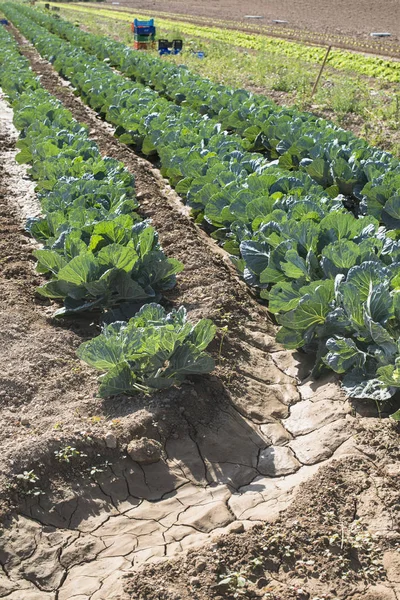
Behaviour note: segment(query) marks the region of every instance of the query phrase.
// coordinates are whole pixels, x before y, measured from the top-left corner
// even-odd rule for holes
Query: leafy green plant
[[[123,302],[142,303],[152,299],[159,299],[162,292],[175,286],[175,274],[183,269],[183,265],[175,259],[167,259],[159,246],[155,230],[145,221],[134,224],[130,215],[122,215],[111,221],[104,221],[82,228],[75,228],[64,236],[61,248],[53,249],[35,250],[34,254],[38,261],[38,271],[52,274],[52,280],[37,289],[41,295],[52,298],[63,298],[65,307],[56,312],[56,316],[99,306],[104,307],[115,306]]]
[[[77,351],[79,358],[93,367],[106,372],[100,379],[99,395],[103,397],[124,393],[131,394],[165,388],[181,383],[187,375],[211,372],[214,367],[214,360],[204,351],[215,335],[216,328],[210,320],[202,319],[194,326],[187,321],[186,310],[182,307],[167,313],[159,304],[147,304],[128,322],[117,321],[104,327],[101,335],[82,344]]]
[[[344,375],[343,384],[349,396],[385,400],[392,396],[398,388],[398,357],[400,353],[399,271],[400,245],[373,218],[357,219],[349,213],[334,212],[319,221],[309,213],[298,220],[286,216],[275,211],[274,219],[264,224],[253,239],[241,243],[241,255],[245,258],[236,262],[247,280],[260,288],[261,296],[269,300],[269,310],[275,314],[281,327],[276,338],[288,348],[302,348],[306,351],[315,353],[317,357],[314,374],[318,375],[325,367]]]
[[[22,473],[16,475],[16,478],[19,480],[30,483],[35,483],[39,481],[39,477],[35,474],[33,470],[29,470],[31,471],[25,471]]]
[[[36,484],[40,479],[33,470],[29,471],[24,471],[20,473],[15,476],[18,484],[21,486],[21,491],[23,495],[28,496],[39,496],[45,493]]]
[[[226,587],[232,591],[234,599],[235,598],[246,595],[246,589],[249,583],[249,579],[247,577],[247,570],[248,569],[244,568],[238,571],[231,571],[221,576],[220,580],[217,585],[222,587]]]
[[[82,457],[82,458],[87,456],[86,454],[69,445],[68,445],[53,453],[58,461],[63,462],[70,463],[72,459]]]

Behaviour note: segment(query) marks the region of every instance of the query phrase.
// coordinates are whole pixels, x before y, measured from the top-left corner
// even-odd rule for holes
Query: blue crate
[[[173,54],[179,54],[182,49],[183,45],[183,41],[180,39],[174,39],[172,42],[172,46]]]
[[[160,56],[165,55],[170,55],[172,51],[167,48],[160,48],[158,51]]]
[[[0,22],[1,26],[2,25],[8,26],[9,24],[8,20],[6,19],[1,19]]]
[[[139,20],[135,18],[134,21],[134,25],[137,26],[154,26],[154,19],[152,19],[145,21],[139,21]]]
[[[134,26],[133,31],[135,34],[142,35],[155,35],[156,30],[155,27],[151,26],[147,27],[138,27]]]
[[[156,29],[155,28],[154,23],[154,19],[151,19],[147,21],[139,21],[138,19],[134,19],[133,25],[134,33],[141,34],[139,35],[144,35],[155,34]]]

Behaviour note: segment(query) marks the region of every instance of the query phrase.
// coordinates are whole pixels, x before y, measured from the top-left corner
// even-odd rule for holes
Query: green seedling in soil
[[[246,569],[241,569],[243,570],[233,572],[229,572],[225,575],[221,576],[222,578],[217,585],[223,587],[221,586],[226,586],[234,592],[232,597],[236,598],[246,593],[245,589],[248,585],[249,581],[246,576],[247,574]]]
[[[262,557],[256,557],[250,561],[251,565],[251,568],[255,569],[263,564],[263,560]]]
[[[103,419],[103,417],[95,415],[95,416],[90,417],[89,420],[91,423],[96,424],[100,423]]]
[[[99,474],[104,472],[107,468],[109,468],[111,464],[109,461],[105,461],[105,462],[99,465],[92,465],[94,466],[88,468],[87,471],[92,478],[96,479],[96,477],[95,476]]]
[[[33,470],[29,470],[31,471],[24,471],[23,473],[16,475],[16,478],[24,482],[31,483],[36,483],[39,479],[39,477],[35,474]]]
[[[70,462],[72,458],[82,457],[86,457],[87,455],[78,450],[74,447],[72,447],[68,445],[63,448],[59,450],[54,452],[55,456],[60,462],[64,462],[68,463]]]
[[[44,493],[40,488],[35,485],[39,480],[39,477],[35,474],[33,470],[30,470],[16,475],[17,483],[22,484],[23,488],[21,492],[22,495],[31,496],[38,496]],[[33,485],[35,487],[30,487]]]

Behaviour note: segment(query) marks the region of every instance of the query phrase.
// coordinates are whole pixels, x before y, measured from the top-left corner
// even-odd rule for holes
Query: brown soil
[[[23,230],[17,203],[25,196],[29,205],[34,194],[32,184],[15,162],[15,134],[7,122],[2,120],[0,144],[0,225],[1,231],[0,254],[0,276],[2,293],[0,298],[1,330],[0,362],[1,366],[0,385],[0,424],[2,435],[1,470],[3,474],[13,467],[13,460],[20,453],[33,459],[35,446],[45,448],[57,422],[62,430],[82,429],[82,420],[75,415],[85,407],[85,411],[98,402],[91,400],[95,389],[95,379],[91,370],[82,366],[76,357],[75,350],[85,335],[96,330],[80,319],[62,326],[51,321],[49,317],[49,307],[35,295],[35,288],[43,282],[34,271],[33,244]]]
[[[380,38],[377,44],[384,48],[386,43],[389,46],[400,39],[400,6],[397,0],[381,0],[381,2],[370,2],[370,0],[357,0],[350,4],[345,0],[336,0],[333,6],[329,0],[270,0],[255,0],[248,6],[237,0],[220,0],[214,3],[210,0],[200,3],[193,0],[171,0],[166,2],[159,0],[120,0],[119,7],[113,7],[113,0],[106,0],[106,3],[116,9],[127,7],[131,10],[138,10],[164,13],[179,16],[207,18],[212,26],[213,20],[240,21],[245,29],[248,25],[260,27],[271,26],[274,20],[288,21],[281,25],[282,37],[286,36],[285,30],[290,28],[292,35],[296,35],[295,30],[319,34],[341,36],[344,45],[355,43],[351,38],[363,38],[372,44],[376,41],[369,34],[373,32],[390,32],[392,37],[385,39]],[[262,19],[245,19],[246,15],[262,16]]]
[[[138,574],[134,572],[126,576],[125,588],[131,600],[232,600],[236,598],[257,598],[265,600],[342,600],[350,597],[355,600],[397,600],[400,596],[400,578],[399,487],[400,481],[398,436],[393,426],[365,422],[359,425],[358,442],[361,456],[336,461],[323,468],[309,481],[301,485],[295,500],[287,511],[273,523],[258,525],[245,533],[240,527],[226,536],[214,536],[212,543],[177,559],[146,567]],[[237,574],[244,578],[244,588],[237,587]]]

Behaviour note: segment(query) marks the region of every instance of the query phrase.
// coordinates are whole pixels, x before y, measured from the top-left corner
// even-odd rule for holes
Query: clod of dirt
[[[138,440],[132,440],[129,444],[127,448],[127,452],[130,457],[136,462],[142,464],[149,464],[157,462],[161,459],[162,453],[162,447],[160,443],[154,440],[145,437]]]
[[[104,439],[105,439],[105,441],[107,448],[114,449],[117,447],[117,439],[115,435],[111,432],[107,432]]]

